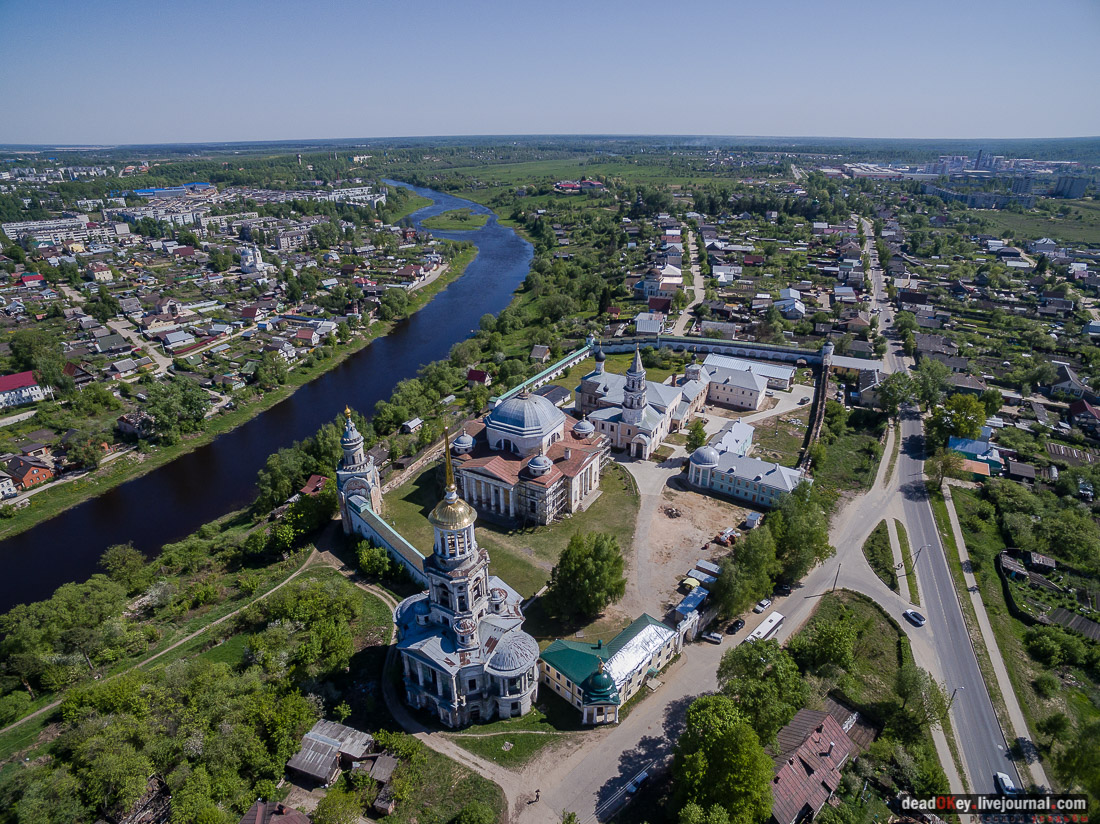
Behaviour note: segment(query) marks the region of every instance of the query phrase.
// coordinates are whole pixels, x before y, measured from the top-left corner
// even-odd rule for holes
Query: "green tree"
[[[344,786],[343,782],[338,782],[327,790],[326,794],[318,803],[312,816],[313,824],[357,824],[363,811],[362,803],[358,794],[350,791]]]
[[[777,506],[768,517],[768,525],[776,542],[776,556],[781,566],[781,578],[792,582],[801,579],[814,566],[834,554],[835,550],[829,543],[828,520],[822,507],[808,483],[802,482],[790,493],[782,497]]]
[[[986,390],[981,394],[980,398],[986,412],[986,417],[991,417],[996,416],[999,412],[1003,403],[1003,397],[999,391],[995,388],[991,388]]]
[[[792,656],[773,639],[745,644],[727,651],[723,656],[718,671],[718,681],[723,694],[735,700],[740,710],[763,741],[772,741],[777,733],[807,701],[809,690]]]
[[[690,424],[688,431],[686,449],[691,452],[703,446],[706,442],[706,435],[704,426],[701,420],[697,419]]]
[[[895,316],[893,326],[897,333],[903,336],[908,333],[916,333],[919,327],[914,314],[906,311],[901,311]]]
[[[125,587],[128,593],[134,593],[143,589],[151,582],[151,570],[144,557],[131,543],[114,545],[105,550],[99,561],[99,565],[111,580]]]
[[[467,803],[452,820],[452,824],[496,824],[497,814],[489,805],[481,801],[475,800]]]
[[[938,682],[926,671],[911,663],[906,663],[898,671],[895,685],[897,693],[902,699],[902,709],[914,725],[919,728],[929,726],[934,729],[946,722],[950,708],[950,703],[943,685]]]
[[[927,431],[929,440],[936,445],[945,445],[951,437],[974,439],[979,436],[986,419],[986,408],[978,398],[968,394],[956,393],[947,397],[943,404],[935,408],[928,422]]]
[[[926,408],[930,408],[939,402],[940,397],[946,388],[950,370],[946,365],[939,361],[929,357],[923,357],[913,373],[914,388],[917,397]]]
[[[763,525],[748,533],[738,545],[734,553],[722,560],[720,573],[712,592],[712,598],[725,618],[741,613],[772,591],[775,576],[781,569],[776,557],[776,545],[770,529],[767,525]]]
[[[946,477],[955,476],[961,473],[963,468],[963,457],[960,453],[941,447],[925,461],[925,472],[932,480],[937,490],[941,487]]]
[[[690,802],[679,811],[678,824],[729,824],[730,819],[728,811],[723,807],[717,804],[712,805],[708,810],[694,802]]]
[[[685,727],[676,745],[672,770],[674,796],[682,807],[693,804],[705,809],[717,806],[725,810],[730,824],[756,824],[770,814],[772,798],[770,786],[774,768],[759,739],[733,700],[723,694],[697,698],[688,708]]]
[[[879,385],[876,391],[879,405],[891,418],[897,419],[901,407],[912,400],[914,396],[914,386],[911,377],[905,372],[895,372],[886,376]]]
[[[357,560],[359,572],[367,578],[378,580],[385,577],[391,572],[392,562],[388,553],[383,547],[373,546],[366,541],[360,541],[357,551]]]
[[[625,592],[624,561],[616,539],[611,533],[577,533],[571,539],[552,571],[548,590],[544,598],[552,613],[570,620],[591,618],[597,616],[611,603],[620,599]]]
[[[1040,733],[1049,737],[1048,749],[1052,749],[1056,743],[1064,739],[1071,727],[1071,723],[1068,717],[1062,712],[1056,712],[1038,721],[1037,728]]]

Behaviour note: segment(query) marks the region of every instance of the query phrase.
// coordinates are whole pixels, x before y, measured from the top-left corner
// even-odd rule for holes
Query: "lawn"
[[[509,769],[520,767],[547,747],[564,741],[565,735],[528,732],[517,733],[479,734],[450,736],[451,740],[470,752]]]
[[[385,819],[392,824],[439,824],[453,820],[466,805],[476,801],[485,803],[496,812],[497,820],[505,820],[507,811],[505,794],[497,784],[424,745],[421,749],[425,758],[424,764],[418,770],[423,779],[417,784],[417,792],[413,798],[397,805],[396,810]]]
[[[1068,205],[1071,211],[1068,217],[1055,217],[1045,212],[1036,210],[1020,213],[996,210],[971,210],[968,214],[981,218],[989,224],[989,233],[997,235],[1004,231],[1010,231],[1016,240],[1049,237],[1063,242],[1093,246],[1100,243],[1100,204],[1088,201],[1059,201],[1059,205]]]
[[[424,219],[421,224],[424,228],[445,231],[456,231],[475,230],[484,226],[487,222],[489,216],[485,214],[473,214],[470,208],[464,208],[444,212],[438,215]]]
[[[1038,721],[1057,712],[1063,712],[1071,719],[1072,729],[1077,730],[1100,717],[1100,710],[1089,695],[1095,695],[1095,688],[1087,675],[1068,668],[1054,672],[1059,678],[1059,688],[1052,697],[1046,698],[1036,689],[1036,680],[1048,670],[1028,654],[1023,639],[1028,627],[1009,612],[1001,579],[994,566],[994,557],[1006,547],[995,520],[988,518],[989,510],[982,500],[979,491],[954,487],[952,493],[964,538],[975,566],[975,574],[996,640],[1022,711],[1034,741],[1046,740],[1035,732]],[[1048,765],[1048,778],[1053,778]]]
[[[815,469],[815,485],[831,496],[836,496],[846,491],[859,491],[867,489],[872,485],[882,453],[880,438],[885,425],[885,416],[868,410],[855,410],[851,415],[847,429],[844,433],[827,445],[825,461]]]
[[[916,605],[920,604],[918,583],[915,573],[915,567],[910,544],[905,526],[899,520],[895,520],[895,527],[903,560],[905,575],[910,601]]]
[[[573,534],[584,532],[609,532],[615,535],[621,549],[628,551],[631,546],[639,500],[623,469],[612,463],[604,471],[601,480],[601,494],[587,510],[552,525],[510,529],[483,521],[478,525],[478,542],[490,552],[492,573],[498,575],[526,597],[531,596],[549,580],[550,571]],[[434,535],[426,517],[439,500],[442,492],[440,464],[433,464],[402,486],[386,495],[384,516],[407,540],[426,554],[431,551]]]
[[[792,467],[796,464],[806,437],[811,406],[808,405],[784,416],[775,416],[759,424],[753,436],[754,447],[752,453],[753,457],[776,462],[784,466]]]
[[[889,539],[887,524],[885,520],[878,523],[863,545],[863,552],[875,574],[892,590],[896,592],[900,592],[898,578],[894,563],[892,550]]]

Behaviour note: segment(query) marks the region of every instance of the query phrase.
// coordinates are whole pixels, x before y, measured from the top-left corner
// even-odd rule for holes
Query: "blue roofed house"
[[[688,482],[698,488],[714,491],[761,507],[774,507],[782,496],[791,492],[803,481],[812,482],[801,470],[782,466],[778,464],[740,455],[733,451],[720,452],[715,446],[707,445],[693,451],[689,461]]]
[[[543,684],[581,711],[583,724],[618,723],[619,709],[631,699],[652,675],[660,671],[681,650],[682,640],[676,631],[647,614],[643,614],[605,645],[601,640],[591,643],[555,639],[541,654],[539,659],[540,679]]]
[[[951,437],[948,442],[948,449],[958,453],[967,459],[986,464],[992,472],[1000,473],[1005,468],[999,450],[988,441]]]

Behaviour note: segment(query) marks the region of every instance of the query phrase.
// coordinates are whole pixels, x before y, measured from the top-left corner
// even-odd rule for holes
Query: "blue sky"
[[[1048,137],[1100,135],[1100,52],[1100,3],[1095,0],[918,0],[911,2],[844,0],[665,0],[561,0],[539,3],[522,0],[373,0],[314,2],[210,0],[59,2],[51,0],[0,0],[0,88],[4,88],[0,142],[83,144],[482,134],[689,134],[902,137]]]

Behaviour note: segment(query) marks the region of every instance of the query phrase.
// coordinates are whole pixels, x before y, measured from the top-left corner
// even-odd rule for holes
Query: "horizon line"
[[[288,138],[233,140],[229,139],[119,143],[108,142],[94,143],[30,143],[0,142],[0,151],[23,151],[33,149],[50,149],[82,151],[174,146],[277,145],[291,143],[341,143],[416,140],[421,141],[475,139],[533,139],[537,138],[624,139],[728,140],[851,141],[912,142],[930,143],[943,142],[1007,142],[1100,140],[1100,135],[1001,137],[988,136],[980,137],[882,137],[839,135],[749,135],[642,133],[520,133],[476,134],[399,135],[383,136]]]

